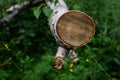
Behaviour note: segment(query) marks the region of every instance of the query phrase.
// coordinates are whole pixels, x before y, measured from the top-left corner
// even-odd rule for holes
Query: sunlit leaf
[[[45,16],[49,17],[51,15],[52,11],[49,7],[45,6],[46,7],[42,7],[44,8],[42,9],[45,15]]]
[[[40,19],[39,18],[41,11],[39,8],[35,8],[33,11],[33,13],[36,18],[36,19]]]

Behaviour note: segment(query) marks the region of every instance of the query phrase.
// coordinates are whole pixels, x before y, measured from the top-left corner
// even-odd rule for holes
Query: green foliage
[[[38,7],[33,9],[33,14],[35,15],[36,19],[38,19],[40,15],[41,11],[42,10]]]
[[[39,17],[41,13],[41,7],[44,5],[41,5],[38,7],[33,8],[33,13],[37,20],[38,18],[39,20]],[[50,17],[51,13],[52,13],[52,9],[48,8],[50,7],[44,6],[42,9],[43,12],[45,16]]]
[[[7,77],[9,77],[9,73],[8,72],[1,69],[0,70],[0,80],[6,80]]]
[[[50,17],[50,16],[52,12],[52,10],[48,7],[44,6],[46,7],[43,7],[43,13],[46,15],[44,16]]]
[[[23,12],[18,15],[9,23],[8,23],[2,27],[0,25],[0,80],[119,80],[120,78],[120,23],[120,14],[120,4],[120,0],[93,0],[95,1],[87,0],[65,0],[70,10],[78,10],[86,12],[89,15],[95,20],[96,28],[96,33],[94,37],[91,41],[91,42],[84,46],[76,50],[80,59],[80,63],[78,64],[74,64],[72,68],[71,66],[70,68],[71,62],[68,56],[65,60],[66,62],[61,70],[56,70],[53,65],[53,62],[54,58],[57,48],[54,37],[53,37],[49,27],[48,24],[48,17],[49,17],[51,13],[51,9],[46,6],[43,4],[30,10],[27,10]],[[0,0],[0,18],[7,15],[7,14],[5,10],[9,7],[14,4],[22,2],[26,0]]]

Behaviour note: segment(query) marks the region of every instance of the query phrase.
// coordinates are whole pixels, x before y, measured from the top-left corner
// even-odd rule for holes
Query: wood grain
[[[71,12],[68,12],[62,15],[59,19],[56,26],[57,33],[60,38],[62,41],[70,46],[75,47],[79,47],[87,43],[93,36],[95,32],[95,28],[94,21],[86,14],[82,12],[73,11],[69,11]]]

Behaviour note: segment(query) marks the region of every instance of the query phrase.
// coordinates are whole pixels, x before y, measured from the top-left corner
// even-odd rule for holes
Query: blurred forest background
[[[79,10],[84,12],[91,16],[95,21],[96,27],[96,32],[94,38],[85,46],[81,47],[76,50],[80,59],[80,63],[75,65],[71,68],[70,64],[72,63],[68,57],[64,60],[67,62],[61,70],[58,70],[53,67],[53,62],[55,54],[57,49],[57,45],[48,25],[48,20],[47,22],[50,12],[51,12],[49,8],[44,5],[44,4],[34,8],[28,9],[19,14],[15,17],[8,23],[3,26],[0,26],[0,80],[120,80],[120,0],[65,0],[70,10]],[[6,10],[6,9],[15,4],[17,4],[26,1],[24,0],[0,0],[0,18],[2,18],[7,15]]]

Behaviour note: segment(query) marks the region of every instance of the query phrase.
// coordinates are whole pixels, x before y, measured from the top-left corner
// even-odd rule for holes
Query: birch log
[[[59,47],[58,46],[58,50],[55,57],[55,62],[56,66],[55,67],[59,69],[62,68],[63,63],[62,63],[66,53],[68,53],[70,57],[73,61],[74,62],[75,62],[80,59],[77,58],[77,56],[74,50],[74,49],[85,45],[91,40],[95,32],[95,27],[93,19],[85,13],[80,11],[70,11],[67,6],[63,0],[58,0],[58,3],[55,5],[54,3],[48,2],[47,1],[47,5],[53,10],[53,12],[49,19],[49,24],[52,32],[54,36]]]
[[[69,57],[70,55],[70,58],[77,58],[75,61],[79,60],[78,59],[76,53],[73,51],[71,51],[72,48],[64,44],[63,41],[60,40],[58,35],[57,34],[56,26],[57,22],[61,16],[65,13],[69,11],[67,6],[65,2],[62,0],[58,0],[58,3],[55,5],[54,3],[48,2],[47,3],[47,4],[53,11],[52,15],[50,16],[49,21],[50,28],[55,38],[58,45],[58,49],[55,57],[55,68],[60,69],[61,69],[63,64],[64,64],[64,60],[63,60],[65,57],[66,53],[70,53]]]

